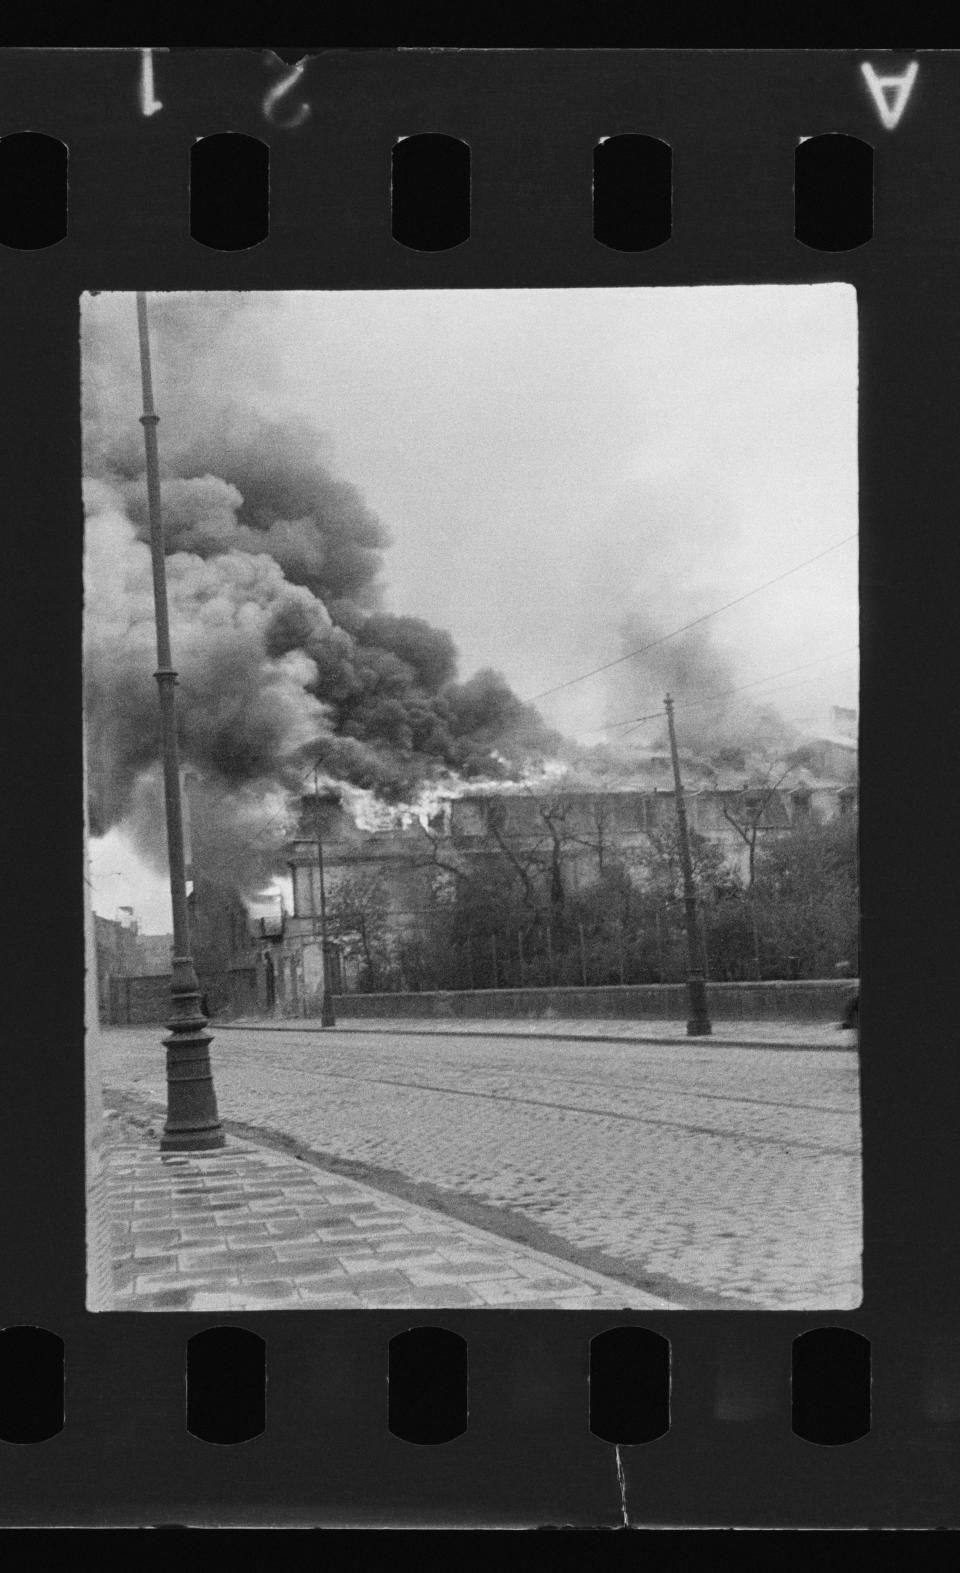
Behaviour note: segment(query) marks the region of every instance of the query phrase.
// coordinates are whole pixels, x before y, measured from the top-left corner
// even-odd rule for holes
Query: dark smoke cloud
[[[382,570],[389,534],[355,487],[336,475],[322,438],[304,420],[274,421],[213,396],[219,346],[242,306],[218,297],[210,306],[195,297],[187,302],[164,301],[152,319],[158,362],[175,414],[161,417],[162,492],[174,657],[178,671],[181,750],[204,806],[204,842],[224,849],[245,839],[278,793],[294,796],[315,760],[328,777],[356,784],[394,802],[409,797],[440,771],[490,779],[518,777],[564,744],[493,670],[459,681],[456,649],[449,635],[420,619],[387,613],[382,606]],[[109,316],[85,324],[85,429],[87,541],[85,645],[86,702],[93,768],[91,818],[95,834],[122,822],[146,854],[158,861],[158,736],[152,591],[131,302],[130,322]],[[238,881],[256,886],[266,865],[257,854]],[[276,847],[285,827],[275,823],[271,843]]]
[[[182,793],[188,877],[204,879],[252,895],[262,892],[277,875],[286,873],[282,840],[293,824],[292,812],[282,793],[264,795],[259,788],[236,787],[227,794],[219,784],[186,769]],[[123,824],[142,858],[159,873],[165,871],[167,854],[162,773],[159,766],[153,764],[139,777]]]
[[[304,421],[277,422],[235,408],[219,412],[214,430],[164,446],[165,502],[170,549],[192,551],[206,557],[232,549],[272,556],[291,583],[307,587],[326,604],[347,599],[363,610],[377,605],[383,549],[390,543],[386,528],[366,506],[356,488],[334,477],[320,457],[318,438]],[[146,532],[146,502],[141,481],[143,457],[125,443],[105,456],[128,481],[125,489],[132,518]]]

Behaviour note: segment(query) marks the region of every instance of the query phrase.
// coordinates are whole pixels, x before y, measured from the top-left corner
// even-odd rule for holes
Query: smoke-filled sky
[[[596,745],[615,721],[657,709],[670,686],[682,743],[726,742],[763,722],[821,730],[830,705],[857,706],[857,549],[855,540],[642,657],[527,705],[544,691],[655,639],[810,559],[857,531],[857,364],[855,291],[845,285],[634,289],[347,292],[151,296],[150,304],[172,621],[184,755],[228,844],[232,822],[248,840],[319,756],[326,775],[401,799],[438,770],[469,778],[524,772],[564,751],[559,737]],[[131,904],[148,932],[169,929],[157,777],[153,628],[144,492],[138,353],[134,296],[103,294],[83,299],[87,709],[92,771],[94,909],[106,915]],[[247,888],[270,874],[267,864],[240,870]],[[747,684],[743,698],[701,702]]]

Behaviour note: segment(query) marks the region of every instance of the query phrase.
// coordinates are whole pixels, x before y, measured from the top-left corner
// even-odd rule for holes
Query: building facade
[[[342,970],[348,988],[356,985],[364,966],[363,924],[376,925],[379,936],[397,937],[416,929],[419,916],[453,897],[458,879],[466,879],[484,863],[536,869],[548,881],[552,867],[560,868],[565,889],[574,894],[592,886],[615,863],[638,885],[643,885],[653,849],[669,849],[677,833],[675,792],[656,785],[632,790],[486,793],[439,799],[434,816],[423,822],[411,817],[387,829],[366,830],[358,826],[347,807],[330,794],[302,799],[299,830],[287,849],[295,906],[286,928],[287,946],[295,949],[316,936],[321,902],[321,857],[329,932],[343,948]],[[857,793],[848,770],[826,779],[806,769],[790,773],[789,781],[775,787],[728,783],[695,785],[684,793],[690,830],[721,853],[725,865],[746,881],[758,848],[801,824],[827,821],[854,810]]]
[[[318,1016],[325,983],[332,994],[397,987],[383,976],[387,956],[426,930],[422,919],[455,898],[459,883],[487,870],[526,870],[549,901],[550,877],[562,879],[564,891],[573,895],[594,888],[606,870],[616,867],[641,889],[655,863],[676,856],[676,805],[669,757],[652,753],[642,759],[642,782],[629,788],[582,790],[515,787],[436,797],[429,815],[381,809],[362,824],[350,809],[351,793],[327,791],[302,797],[297,826],[285,852],[294,896],[291,910],[242,922],[234,912],[230,921],[225,1008],[233,1015]],[[836,769],[828,774],[816,739],[804,753],[804,763],[781,772],[775,766],[761,784],[735,750],[722,764],[705,767],[684,760],[686,812],[695,845],[719,852],[723,864],[747,883],[755,856],[765,844],[803,824],[828,821],[855,809],[856,745],[837,737]]]

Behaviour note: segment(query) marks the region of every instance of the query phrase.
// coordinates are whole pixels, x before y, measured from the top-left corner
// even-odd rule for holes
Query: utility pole
[[[323,852],[320,812],[320,801],[318,767],[314,766],[316,833],[319,882],[322,970],[321,1026],[325,1028],[335,1026],[336,1022],[332,993],[329,987],[329,959]]]
[[[707,1008],[706,987],[702,953],[698,932],[697,904],[689,842],[688,828],[675,731],[672,698],[668,695],[664,701],[667,718],[675,787],[675,799],[683,883],[688,957],[688,986],[690,1009],[687,1030],[689,1036],[711,1035],[712,1030]]]
[[[208,1023],[200,1004],[200,990],[191,953],[186,884],[183,824],[175,691],[178,676],[172,666],[159,476],[157,430],[159,418],[154,410],[146,294],[136,293],[143,403],[141,419],[144,436],[158,666],[155,676],[158,685],[173,932],[171,1035],[163,1040],[167,1051],[167,1118],[159,1147],[168,1151],[205,1151],[227,1145],[219,1119],[209,1052],[212,1036],[203,1030]]]

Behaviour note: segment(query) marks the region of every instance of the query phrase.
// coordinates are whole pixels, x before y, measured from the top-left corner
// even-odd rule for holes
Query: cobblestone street
[[[220,1115],[237,1134],[281,1148],[308,1150],[331,1170],[551,1256],[610,1277],[684,1307],[851,1308],[860,1303],[861,1217],[857,1054],[839,1049],[748,1048],[689,1039],[669,1044],[454,1035],[333,1030],[241,1031],[218,1026],[211,1048]],[[102,1052],[107,1098],[163,1109],[165,1098],[162,1028],[105,1029]]]

